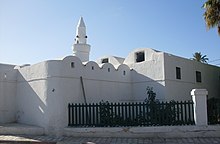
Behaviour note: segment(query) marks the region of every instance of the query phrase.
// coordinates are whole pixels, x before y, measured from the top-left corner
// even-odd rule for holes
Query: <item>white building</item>
[[[67,109],[68,103],[99,102],[102,100],[115,102],[128,101],[143,101],[147,97],[146,90],[148,86],[152,87],[156,94],[157,99],[166,101],[173,100],[191,100],[190,91],[195,88],[203,88],[207,89],[209,93],[209,97],[216,97],[220,96],[220,68],[215,66],[201,63],[148,48],[144,48],[136,49],[130,53],[124,58],[109,56],[102,57],[95,62],[89,60],[90,45],[87,44],[86,28],[83,20],[81,17],[77,28],[77,32],[75,42],[73,45],[73,56],[68,56],[60,60],[50,60],[31,65],[17,66],[14,65],[0,64],[0,123],[5,123],[16,122],[40,126],[45,128],[47,133],[57,133],[63,128],[67,126]]]

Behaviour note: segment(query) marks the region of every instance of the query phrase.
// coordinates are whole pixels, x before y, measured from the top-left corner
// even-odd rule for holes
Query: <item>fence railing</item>
[[[193,103],[192,101],[187,101],[183,102],[174,102],[148,103],[142,102],[144,103],[111,103],[105,102],[93,104],[68,104],[68,125],[74,127],[110,127],[133,126],[151,126],[174,125],[190,125],[194,124]]]
[[[214,98],[207,100],[207,106],[208,120],[208,124],[220,124],[220,99]]]

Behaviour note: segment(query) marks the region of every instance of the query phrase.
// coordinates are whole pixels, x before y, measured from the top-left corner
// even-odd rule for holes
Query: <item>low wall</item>
[[[220,137],[220,126],[160,126],[156,127],[134,127],[114,128],[65,128],[63,133],[65,136],[84,137],[130,137],[128,138],[135,137],[142,137],[147,138],[145,137],[164,138],[178,138],[199,137]]]
[[[12,123],[8,124],[0,124],[0,135],[43,135],[45,134],[44,129],[44,128],[36,126],[22,124],[16,123]]]

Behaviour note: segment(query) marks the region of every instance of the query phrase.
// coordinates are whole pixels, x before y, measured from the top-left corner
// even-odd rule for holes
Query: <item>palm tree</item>
[[[192,59],[199,62],[206,63],[207,63],[207,62],[209,59],[208,60],[207,55],[202,55],[201,52],[195,52],[195,54],[193,54],[193,58]]]
[[[212,28],[217,27],[219,36],[220,36],[220,0],[208,0],[204,3],[203,8],[205,9],[205,13],[203,14],[206,24],[206,25],[208,29]]]

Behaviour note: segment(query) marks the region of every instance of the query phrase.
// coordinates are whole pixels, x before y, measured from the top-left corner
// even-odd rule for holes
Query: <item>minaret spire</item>
[[[76,33],[75,43],[74,43],[72,48],[73,50],[73,55],[78,57],[80,58],[82,62],[89,61],[89,54],[90,50],[90,46],[91,45],[87,44],[87,42],[86,27],[84,22],[83,17],[80,17],[80,19],[77,26]]]
[[[78,23],[77,27],[86,27],[84,22],[83,17],[80,17],[80,19]]]
[[[86,27],[84,22],[83,17],[80,17],[80,19],[77,26],[76,35],[75,43],[78,44],[78,43],[85,44],[86,44],[87,40],[86,31]]]

